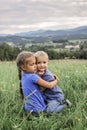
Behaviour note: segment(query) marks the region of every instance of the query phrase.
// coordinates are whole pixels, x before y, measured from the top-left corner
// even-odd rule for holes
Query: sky
[[[73,28],[81,26],[87,26],[87,0],[0,0],[0,34],[12,34],[16,33],[33,31],[42,29],[46,30],[48,29],[53,30],[66,29]]]

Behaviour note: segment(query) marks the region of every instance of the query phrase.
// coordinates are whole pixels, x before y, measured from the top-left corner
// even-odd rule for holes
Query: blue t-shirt
[[[46,108],[45,102],[44,101],[43,96],[38,85],[37,86],[37,82],[40,78],[37,74],[31,73],[25,73],[25,71],[22,75],[21,84],[22,82],[22,87],[24,98],[24,107],[26,111],[41,112],[45,110]]]
[[[56,85],[57,86],[53,86],[55,87],[50,89],[48,88],[47,88],[43,91],[43,95],[46,102],[47,100],[47,102],[52,100],[56,100],[60,102],[64,99],[64,95],[60,87]],[[54,76],[53,75],[50,71],[46,70],[46,72],[44,74],[41,78],[44,79],[44,80],[49,82],[54,80]]]

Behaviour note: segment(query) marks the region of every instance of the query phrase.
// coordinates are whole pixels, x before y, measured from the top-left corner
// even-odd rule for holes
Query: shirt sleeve
[[[33,83],[37,83],[40,78],[41,77],[36,74],[32,74],[31,79],[33,82]]]

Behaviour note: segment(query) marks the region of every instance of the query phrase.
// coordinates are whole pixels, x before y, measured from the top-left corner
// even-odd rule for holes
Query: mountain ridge
[[[19,36],[31,36],[29,37],[35,36],[33,37],[38,36],[42,36],[43,35],[48,36],[46,35],[50,36],[48,35],[54,35],[52,34],[56,35],[54,34],[58,35],[63,34],[61,35],[68,33],[76,33],[81,31],[82,32],[83,31],[84,33],[85,29],[87,34],[87,26],[81,26],[79,27],[78,27],[70,29],[66,29],[52,30],[41,30],[26,32],[17,33],[14,35]]]
[[[81,39],[87,39],[87,26],[81,26],[79,27],[70,29],[58,30],[41,30],[26,32],[17,33],[13,35],[4,35],[4,37],[2,33],[0,36],[0,43],[7,42],[11,42],[15,44],[24,44],[34,42],[34,43],[38,43],[38,42],[40,43],[52,41],[64,40],[68,40]]]

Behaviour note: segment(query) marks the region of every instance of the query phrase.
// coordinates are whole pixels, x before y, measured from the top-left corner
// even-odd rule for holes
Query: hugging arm
[[[50,82],[48,82],[44,80],[41,78],[39,79],[37,83],[39,84],[37,85],[39,85],[46,88],[52,88],[57,84],[58,80],[56,76],[55,75],[55,80]]]

